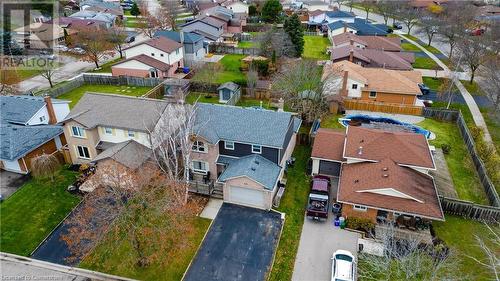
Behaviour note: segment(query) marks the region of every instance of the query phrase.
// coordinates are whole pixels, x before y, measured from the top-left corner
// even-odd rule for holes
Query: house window
[[[72,135],[76,137],[84,137],[84,129],[80,127],[74,126],[72,126]]]
[[[375,91],[370,91],[369,96],[371,98],[376,98],[377,94],[377,92]]]
[[[252,145],[252,153],[254,153],[261,154],[262,152],[262,147],[259,145]]]
[[[207,152],[207,149],[204,143],[205,142],[199,141],[195,141],[193,144],[192,149],[193,151],[200,152]]]
[[[46,117],[44,116],[42,116],[39,118],[40,122],[44,122],[46,119]]]
[[[354,205],[353,208],[354,210],[359,211],[367,211],[367,207],[360,205]]]
[[[193,160],[192,163],[192,168],[194,172],[206,174],[208,170],[208,166],[207,162],[195,160]]]
[[[356,84],[352,84],[352,89],[357,89],[358,85]]]
[[[151,70],[150,73],[150,77],[153,78],[157,78],[158,77],[158,73],[157,70]]]
[[[104,129],[106,135],[112,135],[113,131],[112,128],[106,127]]]
[[[128,131],[128,137],[134,138],[135,136],[135,132],[133,131]]]
[[[78,156],[79,158],[90,159],[90,154],[88,148],[84,146],[77,146],[77,150]]]
[[[228,150],[234,150],[234,142],[230,141],[225,141],[224,144],[224,148]]]

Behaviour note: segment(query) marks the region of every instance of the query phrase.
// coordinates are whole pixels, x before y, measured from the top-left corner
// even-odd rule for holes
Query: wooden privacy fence
[[[462,216],[471,219],[486,222],[500,222],[500,208],[491,206],[480,205],[467,201],[451,198],[440,196],[439,199],[444,213],[454,215]]]
[[[248,55],[252,55],[257,56],[255,55],[260,55],[261,51],[257,48],[240,48],[232,46],[230,46],[222,44],[212,44],[210,45],[209,46],[209,51],[210,53],[223,54],[235,54]]]
[[[53,88],[41,91],[40,93],[49,95],[50,96],[54,98],[55,98],[63,94],[71,91],[84,85],[85,83],[82,76],[80,76],[70,81],[57,85]]]
[[[422,115],[428,118],[434,118],[442,120],[451,121],[456,123],[459,129],[459,131],[465,143],[479,177],[480,180],[491,205],[496,207],[500,207],[500,198],[491,180],[488,175],[486,168],[477,151],[475,141],[470,133],[461,111],[443,109],[429,108],[424,108]]]
[[[154,87],[163,82],[165,79],[155,78],[148,78],[125,76],[119,76],[97,75],[83,74],[83,81],[88,84],[114,85],[123,85],[145,87]]]
[[[418,115],[422,115],[422,107],[407,105],[391,104],[375,102],[363,101],[359,100],[348,99],[344,100],[345,109],[354,110],[373,111],[397,114]]]

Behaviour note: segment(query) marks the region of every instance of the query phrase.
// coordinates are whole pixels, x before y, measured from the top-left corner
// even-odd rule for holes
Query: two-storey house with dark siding
[[[296,141],[296,135],[301,124],[301,120],[288,112],[199,103],[196,110],[197,124],[194,133],[196,137],[194,142],[191,166],[192,178],[194,183],[201,179],[205,182],[215,183],[220,189],[224,201],[264,209],[271,209],[272,201],[277,189],[278,181],[282,179],[287,160],[291,157]]]

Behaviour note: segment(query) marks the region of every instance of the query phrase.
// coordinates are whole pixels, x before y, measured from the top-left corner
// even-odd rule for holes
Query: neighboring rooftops
[[[281,167],[261,156],[253,154],[255,155],[249,155],[238,159],[229,164],[222,174],[220,176],[218,180],[222,182],[235,178],[245,176],[262,185],[266,190],[273,190],[281,171]]]
[[[145,44],[157,49],[163,51],[167,53],[170,53],[182,47],[182,44],[163,36],[158,36],[160,37],[155,37],[148,40],[124,49],[125,50],[129,49]]]
[[[107,22],[93,19],[84,19],[68,17],[60,17],[49,21],[48,23],[54,23],[60,25],[61,27],[76,28],[76,29],[81,28],[105,25],[106,23]]]
[[[152,155],[152,151],[150,149],[134,140],[129,140],[124,142],[118,143],[102,152],[95,157],[92,162],[96,163],[102,160],[107,159],[112,159],[117,162],[129,168],[134,170],[142,166],[146,161],[150,159]]]
[[[424,135],[420,134],[403,132],[391,132],[354,126],[347,126],[346,139],[343,157],[350,158],[378,161],[387,158],[391,159],[397,164],[431,169],[435,168],[433,158],[427,141]]]
[[[324,77],[327,77],[331,72],[348,71],[349,78],[361,82],[365,85],[363,90],[390,93],[413,95],[421,95],[421,92],[418,83],[422,83],[422,76],[420,72],[416,71],[406,71],[364,67],[361,66],[348,61],[339,61],[341,62],[334,63],[330,65],[326,65],[324,69]]]
[[[180,37],[180,32],[175,31],[159,30],[161,31],[156,31],[154,35],[156,37],[166,37],[170,39],[179,43],[181,42]],[[183,32],[184,38],[184,43],[188,43],[191,44],[203,40],[203,37],[197,34],[190,32]]]
[[[331,53],[331,59],[334,61],[344,59],[349,59],[351,51],[353,53],[353,57],[364,61],[368,63],[370,67],[376,67],[392,69],[397,70],[413,70],[412,64],[414,61],[414,54],[410,52],[391,52],[382,50],[374,49],[365,49],[350,45],[346,45],[330,49]]]
[[[93,128],[97,126],[108,126],[146,132],[148,128],[154,126],[168,103],[162,100],[126,96],[120,95],[93,93],[86,93],[70,112],[66,120],[73,120],[88,128]]]
[[[342,166],[342,170],[337,197],[338,201],[346,203],[356,204],[404,213],[411,214],[434,219],[443,220],[444,216],[441,209],[437,192],[432,177],[426,174],[419,172],[407,167],[399,166],[390,159],[386,158],[377,163],[369,162],[353,163]],[[386,147],[393,147],[389,143]]]
[[[24,156],[46,142],[63,133],[63,130],[62,126],[45,125],[29,126],[25,126],[10,124],[1,121],[0,126],[0,138],[1,142],[0,159],[10,161],[18,159]]]
[[[323,14],[324,14],[327,12],[322,10],[316,9],[318,10],[316,10],[309,12],[309,16],[314,16],[312,17],[317,16]]]
[[[0,117],[2,122],[8,122],[18,124],[25,124],[40,110],[45,106],[45,102],[43,97],[37,96],[32,96],[24,95],[14,96],[0,96]],[[60,100],[56,99],[51,99],[52,103],[69,103],[69,101]]]
[[[352,13],[342,11],[339,10],[335,11],[327,11],[325,15],[331,18],[355,18],[355,15]]]
[[[235,91],[239,89],[240,87],[239,85],[233,82],[226,82],[222,84],[217,88],[217,90],[224,89],[228,89],[232,91]]]
[[[330,30],[334,30],[345,27],[344,25],[351,29],[356,30],[358,35],[379,35],[383,36],[388,34],[387,27],[383,27],[382,25],[373,24],[363,19],[358,18],[354,18],[354,22],[345,22],[340,20],[331,23],[327,25]]]
[[[134,60],[142,63],[165,72],[166,70],[167,72],[170,67],[170,65],[161,61],[151,57],[144,54],[141,54],[136,56],[128,58],[122,61],[120,61],[112,65],[113,67],[124,63],[130,61]]]
[[[375,36],[369,35],[365,36],[361,36],[348,32],[343,33],[339,34],[332,37],[333,44],[337,46],[346,43],[350,43],[351,39],[354,42],[361,44],[365,46],[369,49],[379,49],[387,51],[401,51],[401,39],[398,37],[393,37]]]
[[[285,141],[289,126],[293,126],[292,114],[288,112],[282,112],[260,109],[246,108],[234,106],[198,103],[196,109],[197,115],[195,132],[211,143],[216,143],[220,140],[239,141],[246,143],[280,148],[284,148]]]
[[[341,131],[336,131],[336,130],[320,128],[317,133],[314,139],[314,143],[312,151],[311,157],[342,162],[344,160],[343,153],[344,143],[345,137],[345,133]]]

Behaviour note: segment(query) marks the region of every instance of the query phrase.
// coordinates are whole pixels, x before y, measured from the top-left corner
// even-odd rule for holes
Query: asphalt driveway
[[[29,178],[31,176],[11,172],[9,171],[4,170],[0,170],[0,193],[3,200],[7,199],[7,198],[20,188]]]
[[[202,244],[191,264],[183,280],[188,281],[209,281],[213,280],[222,281],[255,281],[266,280],[269,269],[270,270],[282,227],[281,214],[274,212],[270,212],[247,207],[224,203],[219,211]]]

